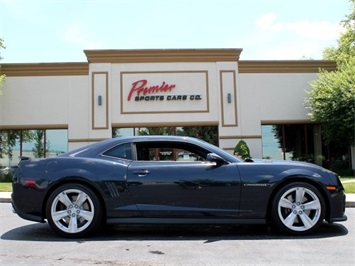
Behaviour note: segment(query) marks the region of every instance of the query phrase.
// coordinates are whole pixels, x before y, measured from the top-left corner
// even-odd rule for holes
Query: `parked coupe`
[[[335,173],[313,164],[300,162],[263,160],[253,160],[243,161],[212,145],[194,138],[173,136],[136,136],[109,139],[72,151],[54,158],[40,159],[22,158],[13,180],[12,204],[15,212],[24,219],[40,222],[47,222],[54,231],[65,237],[82,237],[95,232],[106,223],[143,224],[159,223],[208,224],[259,224],[270,223],[287,234],[300,235],[311,233],[319,227],[325,219],[328,223],[346,221],[344,190],[338,177]]]

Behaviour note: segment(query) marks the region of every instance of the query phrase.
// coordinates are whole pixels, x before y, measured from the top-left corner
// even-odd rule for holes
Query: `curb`
[[[11,203],[11,198],[0,198],[0,203]]]

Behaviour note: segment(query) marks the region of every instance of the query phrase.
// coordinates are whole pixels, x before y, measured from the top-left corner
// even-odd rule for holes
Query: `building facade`
[[[33,155],[37,151],[36,157],[49,157],[94,142],[115,136],[142,134],[186,134],[201,138],[201,128],[210,130],[215,137],[212,141],[223,149],[232,152],[238,141],[243,140],[248,144],[252,157],[282,159],[305,160],[323,164],[329,159],[321,139],[320,126],[312,123],[307,115],[308,111],[305,105],[305,100],[310,89],[309,82],[317,78],[318,69],[336,70],[335,61],[242,61],[238,59],[243,49],[171,49],[167,50],[84,50],[88,63],[45,63],[23,64],[2,64],[1,73],[7,76],[2,89],[3,93],[0,99],[0,126],[2,146],[2,165],[18,163],[17,155]],[[15,143],[5,144],[14,139]]]

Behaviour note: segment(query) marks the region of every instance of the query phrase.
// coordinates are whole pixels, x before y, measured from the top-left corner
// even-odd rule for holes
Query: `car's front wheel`
[[[302,235],[310,233],[317,229],[321,224],[325,216],[325,205],[323,197],[315,187],[309,184],[301,182],[292,183],[285,186],[275,195],[272,207],[272,215],[274,223],[284,232],[294,235]]]
[[[102,213],[99,200],[94,192],[86,186],[79,184],[66,184],[56,189],[50,196],[49,196],[46,207],[47,220],[52,229],[59,234],[66,237],[82,237],[97,230],[101,223]]]

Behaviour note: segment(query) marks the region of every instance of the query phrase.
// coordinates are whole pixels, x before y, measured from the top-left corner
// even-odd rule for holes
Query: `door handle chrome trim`
[[[133,174],[140,176],[144,176],[150,173],[150,171],[146,169],[141,169],[139,170],[135,170],[134,169]]]

